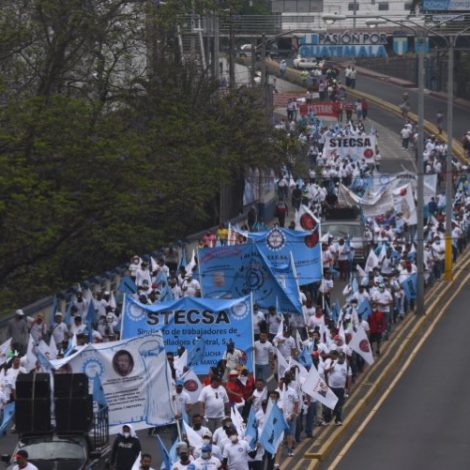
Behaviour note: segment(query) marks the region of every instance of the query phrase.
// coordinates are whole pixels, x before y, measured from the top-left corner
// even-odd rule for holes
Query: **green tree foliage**
[[[157,8],[155,3],[118,0],[5,0],[0,11],[0,297],[0,309],[18,306],[123,262],[136,252],[143,253],[202,227],[214,220],[206,208],[214,206],[220,186],[241,177],[246,166],[273,167],[280,165],[281,146],[275,143],[259,92],[251,89],[239,89],[231,95],[220,94],[216,83],[193,61],[181,66],[175,33],[177,23],[193,2],[175,1]],[[213,6],[206,2],[196,2],[199,9]]]

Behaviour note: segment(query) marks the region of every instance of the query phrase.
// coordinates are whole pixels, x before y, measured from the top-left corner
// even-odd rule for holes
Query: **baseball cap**
[[[23,316],[25,315],[23,310],[21,309],[19,309],[15,311],[16,315]]]

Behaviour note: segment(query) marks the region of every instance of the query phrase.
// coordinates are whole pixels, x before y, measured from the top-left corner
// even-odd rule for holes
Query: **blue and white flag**
[[[188,352],[187,366],[192,368],[193,364],[199,363],[203,360],[205,352],[205,346],[204,339],[202,336],[198,338],[197,337],[192,347]]]
[[[372,313],[372,309],[369,300],[365,297],[358,306],[357,311],[359,317],[365,319]]]
[[[250,448],[254,449],[258,440],[258,424],[256,419],[256,415],[255,411],[254,406],[251,406],[246,426],[245,433],[245,438],[247,441]]]
[[[305,368],[309,369],[312,365],[313,364],[311,355],[306,346],[304,346],[299,357],[299,361]]]
[[[159,435],[160,434],[156,434],[157,441],[159,448],[161,456],[162,462],[162,464],[160,468],[163,470],[171,470],[173,464],[171,460],[170,455]]]
[[[190,297],[185,297],[174,301],[157,303],[152,305],[142,304],[132,297],[125,296],[123,305],[121,338],[131,338],[152,333],[162,332],[165,345],[170,351],[175,350],[177,346],[182,345],[189,351],[195,344],[198,338],[202,338],[205,346],[203,357],[198,360],[193,360],[192,368],[196,374],[206,374],[209,367],[216,366],[226,349],[227,342],[231,340],[235,343],[236,348],[242,351],[246,358],[248,370],[253,370],[252,317],[253,319],[251,296],[225,300]]]
[[[93,399],[99,406],[103,407],[107,407],[107,402],[101,382],[101,380],[99,374],[96,374],[93,379],[93,389],[92,391]]]
[[[266,310],[278,302],[280,310],[285,313],[301,314],[302,310],[299,295],[298,280],[291,259],[290,253],[284,264],[273,265],[269,257],[264,255],[256,244],[250,242],[249,244],[203,249],[199,251],[199,257],[201,276],[200,282],[206,296],[214,298],[230,298],[239,297],[253,293],[255,303]]]
[[[321,260],[320,225],[312,225],[311,231],[298,231],[276,227],[268,231],[260,232],[241,232],[249,241],[253,241],[259,249],[262,254],[269,260],[272,266],[285,266],[288,262],[291,251],[294,257],[295,267],[299,277],[299,285],[306,285],[321,280],[322,275]]]
[[[137,288],[135,283],[133,279],[129,276],[126,276],[122,277],[119,285],[117,289],[120,293],[131,295],[136,293],[137,292]]]
[[[285,432],[289,427],[284,417],[283,413],[276,403],[274,403],[271,408],[270,412],[265,422],[263,429],[259,438],[259,442],[266,451],[273,455],[276,453],[279,445],[282,441]]]
[[[416,299],[417,293],[417,273],[413,273],[401,283],[401,285],[403,289],[405,298],[408,300],[412,300]]]

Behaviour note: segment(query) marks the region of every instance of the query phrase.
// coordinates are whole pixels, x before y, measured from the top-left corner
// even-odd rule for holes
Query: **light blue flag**
[[[177,438],[173,444],[169,451],[169,457],[171,465],[169,468],[178,461],[177,448],[178,445],[181,441]]]
[[[94,377],[93,382],[93,400],[101,407],[108,407],[107,402],[102,385],[100,378],[98,374],[97,373]]]
[[[70,326],[72,322],[72,310],[73,304],[72,300],[68,303],[65,315],[64,322],[66,325]]]
[[[170,454],[164,444],[159,435],[158,433],[156,436],[162,460],[161,469],[162,470],[171,470],[173,463],[171,459]],[[176,452],[176,447],[175,449],[175,454]],[[178,440],[174,441],[177,442]]]
[[[54,323],[55,318],[55,314],[57,313],[58,306],[57,297],[58,296],[54,295],[49,318],[49,323],[50,327],[52,327]]]
[[[12,420],[15,412],[15,402],[11,402],[6,404],[3,410],[3,418],[2,423],[0,427],[0,435],[5,435],[7,431],[8,427]]]
[[[95,319],[95,309],[93,299],[90,299],[90,301],[87,313],[85,320],[85,323],[87,327],[88,337],[88,342],[92,344],[92,338],[93,326]]]
[[[192,348],[188,350],[187,361],[187,366],[190,367],[196,363],[200,363],[204,356],[205,350],[205,345],[203,337],[198,337],[195,342]]]
[[[275,402],[272,407],[269,415],[265,422],[262,433],[259,438],[259,441],[262,447],[268,452],[273,455],[275,454],[282,438],[284,431],[288,429],[288,425],[281,410]]]
[[[53,368],[50,362],[45,356],[38,348],[35,353],[38,360],[42,368],[45,372],[50,372]]]
[[[353,277],[351,284],[351,287],[352,293],[356,293],[359,289],[358,283],[356,277]]]
[[[136,293],[137,292],[137,288],[135,283],[133,279],[129,276],[126,276],[122,277],[119,285],[117,289],[120,293],[132,295]]]
[[[170,287],[169,286],[167,277],[165,273],[164,272],[160,270],[157,274],[155,279],[155,283],[158,284],[160,292],[159,301],[162,301],[161,302],[174,300],[174,296],[172,291]]]
[[[188,264],[186,253],[186,247],[184,244],[182,247],[182,252],[181,257],[178,264],[177,268],[177,272],[179,272],[181,268],[181,267],[185,268]]]
[[[401,283],[401,285],[403,289],[405,298],[408,300],[412,300],[416,299],[417,291],[417,273],[413,273],[415,274],[412,274]]]
[[[254,406],[251,406],[247,422],[245,433],[245,437],[251,450],[254,449],[256,444],[258,440],[258,424],[256,420],[255,411]]]
[[[313,364],[311,355],[306,346],[304,346],[301,353],[299,357],[299,361],[305,368],[309,369]]]
[[[367,319],[368,316],[372,313],[372,309],[369,300],[365,297],[358,306],[357,312],[359,317]]]

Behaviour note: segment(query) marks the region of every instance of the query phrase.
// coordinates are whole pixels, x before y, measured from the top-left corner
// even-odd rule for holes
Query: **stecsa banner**
[[[121,334],[123,339],[162,332],[165,350],[175,352],[179,346],[184,346],[189,353],[202,337],[204,344],[204,353],[197,357],[191,367],[199,375],[205,375],[210,367],[215,366],[221,360],[229,342],[233,342],[236,348],[243,351],[247,369],[253,371],[253,346],[252,303],[251,296],[227,300],[186,297],[173,301],[163,302],[150,305],[142,304],[132,297],[127,295],[123,304]]]

